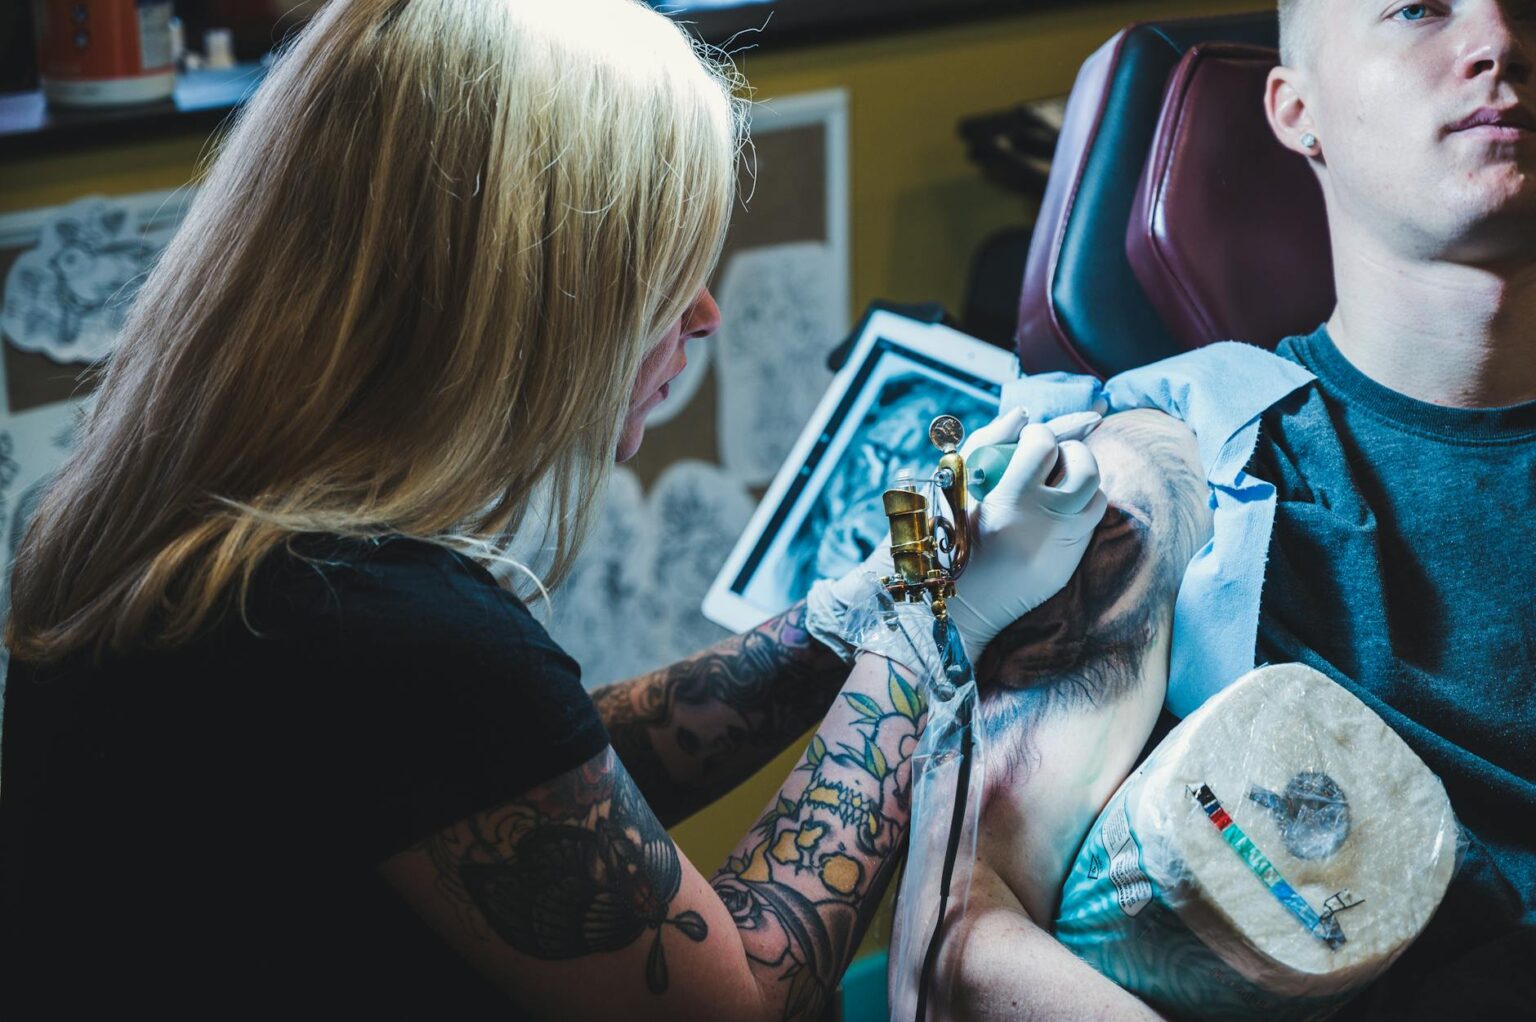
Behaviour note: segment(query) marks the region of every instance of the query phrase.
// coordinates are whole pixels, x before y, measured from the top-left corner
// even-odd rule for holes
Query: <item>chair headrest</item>
[[[1186,51],[1198,43],[1221,40],[1277,47],[1277,21],[1272,9],[1258,14],[1137,24],[1116,35],[1083,65],[1069,100],[1065,121],[1034,233],[1021,294],[1017,346],[1022,367],[1031,372],[1061,369],[1110,375],[1184,350],[1144,294],[1126,255],[1126,231],[1159,118],[1166,82]]]
[[[1278,143],[1261,111],[1265,82],[1279,55],[1271,48],[1208,42],[1189,49],[1169,79],[1154,142],[1141,179],[1125,237],[1126,253],[1138,283],[1177,343],[1186,350],[1229,338],[1271,347],[1290,334],[1309,331],[1331,314],[1334,292],[1326,213],[1319,184],[1304,159]]]

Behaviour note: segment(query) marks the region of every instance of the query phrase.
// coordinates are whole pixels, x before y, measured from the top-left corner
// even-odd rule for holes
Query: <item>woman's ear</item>
[[[1320,155],[1321,143],[1305,98],[1305,72],[1281,65],[1272,69],[1267,79],[1265,93],[1265,112],[1273,132],[1283,146],[1308,158]]]

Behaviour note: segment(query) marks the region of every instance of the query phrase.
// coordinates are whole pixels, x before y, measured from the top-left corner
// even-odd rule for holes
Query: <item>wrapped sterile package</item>
[[[1066,946],[1111,979],[1166,1013],[1186,1020],[1300,1020],[1325,1018],[1376,977],[1424,930],[1444,894],[1458,860],[1458,829],[1442,783],[1374,712],[1326,676],[1301,664],[1281,664],[1257,668],[1212,697],[1178,725],[1116,792],[1089,832],[1064,886],[1055,933]]]

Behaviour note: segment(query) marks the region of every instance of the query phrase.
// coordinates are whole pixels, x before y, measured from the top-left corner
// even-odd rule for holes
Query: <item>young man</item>
[[[1471,846],[1436,919],[1385,978],[1346,1011],[1346,1017],[1519,1017],[1536,1009],[1536,840],[1536,589],[1532,515],[1536,502],[1536,5],[1529,0],[1458,0],[1423,4],[1290,0],[1282,5],[1286,66],[1271,74],[1266,105],[1277,137],[1312,160],[1322,184],[1330,219],[1339,305],[1324,328],[1282,344],[1281,353],[1314,371],[1319,381],[1268,413],[1252,469],[1280,490],[1257,647],[1259,660],[1306,662],[1339,680],[1383,717],[1442,779]]]
[[[1527,0],[1453,0],[1420,4],[1365,0],[1280,0],[1284,64],[1271,75],[1264,102],[1276,136],[1312,164],[1321,182],[1330,220],[1339,306],[1326,326],[1282,343],[1278,353],[1312,370],[1318,379],[1266,413],[1250,471],[1277,485],[1279,500],[1262,601],[1255,661],[1301,661],[1328,673],[1383,717],[1442,779],[1470,842],[1464,862],[1428,930],[1391,970],[1336,1017],[1352,1019],[1527,1018],[1536,1005],[1536,841],[1536,553],[1536,184],[1536,3]],[[949,932],[941,959],[941,996],[950,1017],[972,1019],[1153,1018],[1147,1007],[1099,976],[1048,937],[1062,875],[1110,784],[1074,773],[1094,761],[1071,736],[1093,736],[1122,745],[1113,769],[1128,769],[1145,734],[1134,726],[1166,682],[1166,590],[1136,581],[1153,611],[1154,638],[1116,644],[1112,613],[1080,610],[1078,656],[1061,662],[1059,630],[1006,633],[1011,663],[1039,670],[1036,688],[994,688],[985,707],[995,747],[1013,750],[1009,777],[988,791],[969,913]],[[1182,543],[1146,546],[1156,561],[1181,564]],[[1107,493],[1116,477],[1117,457],[1100,450]],[[1106,571],[1092,548],[1079,576]],[[1110,443],[1118,416],[1100,428],[1098,443]],[[1145,466],[1166,473],[1168,458],[1147,457]]]

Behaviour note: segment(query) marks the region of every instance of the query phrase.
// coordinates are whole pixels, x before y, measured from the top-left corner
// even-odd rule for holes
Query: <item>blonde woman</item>
[[[732,202],[742,122],[730,75],[667,20],[628,0],[332,0],[278,62],[225,141],[188,218],[141,292],[78,448],[41,503],[16,560],[8,641],[14,657],[4,720],[5,1015],[146,1007],[167,1016],[249,1013],[659,1019],[813,1018],[824,1010],[906,836],[907,759],[925,716],[911,672],[868,654],[846,662],[806,631],[803,606],[684,663],[587,695],[574,664],[489,571],[541,492],[552,505],[555,584],[577,548],[610,465],[639,447],[645,415],[683,364],[683,341],[712,333],[719,315],[704,285],[716,261]],[[982,527],[966,648],[1066,582],[1104,505],[1087,449],[1031,425]],[[664,829],[746,777],[825,714],[800,769],[712,881],[677,850]],[[992,439],[1020,437],[1020,414],[991,427]]]

